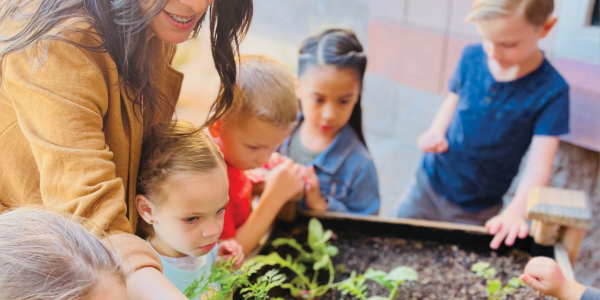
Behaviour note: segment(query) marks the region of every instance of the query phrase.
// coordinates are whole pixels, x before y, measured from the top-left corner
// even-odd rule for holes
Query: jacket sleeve
[[[376,214],[379,208],[380,200],[377,177],[374,165],[371,160],[365,160],[357,169],[349,191],[348,198],[345,204],[331,196],[327,196],[328,206],[328,211],[345,212],[366,215]]]
[[[31,49],[9,54],[2,65],[3,88],[13,105],[17,116],[18,125],[29,143],[40,174],[40,193],[45,206],[54,210],[63,211],[85,218],[93,225],[109,234],[130,233],[130,226],[126,214],[125,191],[122,179],[116,176],[115,165],[112,160],[113,154],[108,148],[103,131],[105,114],[108,108],[109,84],[102,70],[92,57],[92,53],[62,41],[48,42],[46,59],[39,63]],[[130,239],[137,238],[131,234]],[[156,265],[160,269],[159,261]]]
[[[594,288],[588,287],[584,292],[580,300],[600,300],[600,290],[598,290]]]

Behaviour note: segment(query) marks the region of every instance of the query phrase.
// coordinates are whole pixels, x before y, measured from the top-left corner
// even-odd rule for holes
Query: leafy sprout
[[[485,262],[478,262],[472,265],[471,270],[476,273],[476,275],[485,279],[486,279],[488,298],[490,300],[501,300],[505,299],[517,289],[517,288],[525,286],[524,282],[518,278],[514,277],[510,279],[507,284],[503,288],[502,281],[498,279],[490,279],[498,274],[495,268],[491,267],[489,263]]]

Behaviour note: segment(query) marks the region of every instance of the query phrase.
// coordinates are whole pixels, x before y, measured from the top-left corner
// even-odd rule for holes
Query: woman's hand
[[[320,189],[320,185],[318,177],[314,169],[314,166],[310,166],[312,167],[307,168],[305,178],[306,183],[305,190],[305,200],[306,204],[311,210],[318,211],[325,211],[328,206],[328,202],[322,197]]]
[[[234,270],[237,270],[243,265],[245,257],[244,253],[243,248],[235,239],[229,239],[231,240],[220,241],[217,253],[217,262],[221,261],[221,259],[229,260],[230,258],[235,260],[233,267]]]
[[[529,261],[525,268],[524,274],[519,278],[534,289],[544,294],[558,298],[562,300],[579,300],[583,294],[586,288],[575,281],[566,279],[555,261],[546,257],[535,257]]]

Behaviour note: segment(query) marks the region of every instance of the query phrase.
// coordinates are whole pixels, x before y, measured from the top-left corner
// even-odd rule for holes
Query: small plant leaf
[[[526,284],[520,279],[516,277],[512,277],[514,278],[509,279],[508,284],[510,286],[516,288],[526,286]]]
[[[326,248],[326,253],[331,257],[336,256],[339,252],[339,251],[338,247],[332,245],[328,245]]]
[[[384,286],[388,289],[393,289],[393,284],[390,282],[384,279],[388,274],[385,272],[380,270],[376,270],[369,268],[363,275],[364,278],[374,281],[380,285]]]
[[[314,249],[326,243],[332,237],[333,233],[331,230],[328,230],[324,232],[321,237],[318,241],[312,244],[309,245]]]
[[[323,255],[321,259],[313,264],[313,268],[316,272],[318,270],[327,268],[330,259],[329,255],[325,254],[326,255]]]
[[[474,264],[473,264],[471,268],[471,272],[472,271],[477,273],[482,272],[490,267],[490,264],[487,262],[478,262]]]
[[[286,283],[281,285],[281,288],[288,289],[289,289],[292,296],[294,297],[298,297],[301,292],[303,291],[302,289],[297,287],[292,284],[288,283]]]
[[[295,239],[289,238],[277,238],[279,239],[275,239],[271,244],[272,246],[277,247],[284,245],[287,245],[293,248],[302,253],[306,253],[305,252],[302,247]]]
[[[502,282],[499,280],[488,280],[487,283],[487,290],[490,296],[494,296],[502,287]]]
[[[313,248],[316,243],[322,238],[323,234],[323,228],[321,223],[316,218],[312,218],[309,222],[309,226],[308,243],[311,248]]]
[[[408,280],[409,280],[413,281],[418,280],[418,276],[417,272],[413,269],[409,267],[403,266],[401,266],[396,268],[389,272],[387,276],[383,279],[390,281],[398,282],[402,282]]]
[[[486,279],[492,278],[493,277],[497,275],[497,272],[495,268],[489,268],[485,270],[484,270],[482,274],[482,277]]]

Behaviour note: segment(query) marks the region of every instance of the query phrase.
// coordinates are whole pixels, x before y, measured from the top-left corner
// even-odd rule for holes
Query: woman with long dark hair
[[[218,99],[213,106],[207,125],[221,117],[232,104],[236,71],[235,57],[238,52],[238,45],[248,29],[252,15],[252,0],[0,0],[0,151],[2,158],[0,165],[0,212],[21,205],[40,204],[85,218],[108,234],[108,240],[123,259],[130,299],[186,299],[160,274],[161,266],[158,258],[146,243],[135,236],[137,217],[135,206],[136,180],[143,136],[150,127],[167,123],[173,114],[183,76],[170,66],[177,44],[196,36],[205,18],[210,24],[212,53],[222,84]]]

